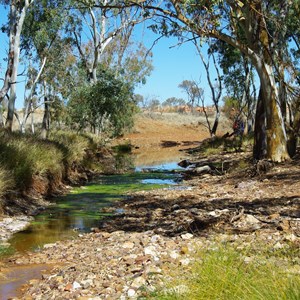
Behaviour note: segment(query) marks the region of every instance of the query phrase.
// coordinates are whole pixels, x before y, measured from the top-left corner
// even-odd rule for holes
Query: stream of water
[[[156,165],[141,165],[135,168],[135,172],[122,175],[112,175],[100,176],[85,186],[75,188],[67,195],[56,199],[56,203],[34,218],[35,219],[27,229],[21,232],[15,234],[9,242],[14,250],[18,252],[35,251],[41,248],[46,244],[55,242],[60,240],[73,238],[77,236],[79,232],[89,232],[92,227],[97,227],[100,218],[108,214],[105,209],[110,206],[116,201],[120,200],[126,193],[134,191],[153,189],[158,187],[174,185],[179,178],[174,170],[179,168],[176,162],[169,162]],[[17,291],[23,283],[40,275],[42,271],[47,266],[24,266],[20,268],[12,268],[5,276],[5,280],[0,280],[0,299],[2,300],[17,296]]]

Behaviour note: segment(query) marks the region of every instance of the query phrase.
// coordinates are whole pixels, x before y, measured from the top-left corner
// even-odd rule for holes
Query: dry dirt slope
[[[135,125],[132,133],[126,135],[121,139],[118,140],[119,143],[126,141],[130,141],[135,146],[140,148],[157,147],[164,141],[171,141],[183,144],[183,142],[198,142],[209,137],[208,129],[205,127],[206,123],[203,116],[187,114],[171,113],[144,113],[136,116]],[[219,134],[222,134],[230,129],[228,121],[222,119],[220,123]]]

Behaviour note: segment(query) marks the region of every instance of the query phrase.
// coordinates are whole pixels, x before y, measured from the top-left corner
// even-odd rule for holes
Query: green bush
[[[131,85],[127,83],[122,79],[115,77],[114,72],[106,70],[102,72],[101,76],[95,84],[82,86],[74,90],[68,103],[68,122],[74,129],[81,130],[91,129],[94,134],[97,130],[110,136],[118,136],[122,134],[133,127],[133,116],[137,111],[137,107],[133,95],[133,89]]]

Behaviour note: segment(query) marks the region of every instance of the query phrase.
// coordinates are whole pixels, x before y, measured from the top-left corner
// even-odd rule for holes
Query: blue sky
[[[141,85],[136,88],[135,92],[142,95],[146,98],[151,99],[155,98],[162,102],[171,97],[183,98],[183,99],[187,100],[187,95],[177,86],[184,80],[194,80],[199,81],[201,78],[201,86],[205,92],[205,98],[206,104],[211,105],[211,98],[206,79],[206,74],[200,58],[196,53],[195,46],[191,43],[186,43],[180,46],[177,46],[177,38],[161,38],[152,50],[153,54],[153,61],[154,69],[150,77],[148,77],[145,85]],[[7,56],[8,44],[6,35],[0,31],[0,77],[3,78],[6,66],[6,62],[2,59]],[[149,30],[143,30],[143,32],[138,32],[135,38],[144,40],[147,47],[151,46],[153,42],[158,36],[154,34]],[[17,108],[21,108],[23,105],[23,88],[21,88],[21,84],[19,84],[16,104]],[[4,10],[2,4],[0,7],[0,24],[2,25],[7,17],[7,11]]]
[[[149,98],[156,98],[162,102],[168,98],[173,97],[182,98],[187,100],[186,94],[177,86],[184,80],[194,80],[200,83],[205,92],[205,101],[209,104],[211,104],[211,98],[206,78],[206,74],[199,55],[197,55],[195,46],[190,42],[178,46],[178,42],[176,38],[161,38],[152,50],[153,54],[153,61],[154,69],[150,77],[148,77],[145,85],[142,85],[136,88],[135,92]],[[143,39],[146,44],[149,48],[158,36],[154,34],[149,30],[144,33]]]

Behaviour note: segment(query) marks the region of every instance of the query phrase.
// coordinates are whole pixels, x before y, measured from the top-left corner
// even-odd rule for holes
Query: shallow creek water
[[[9,242],[14,250],[18,252],[33,251],[37,251],[42,248],[45,244],[52,243],[57,241],[76,237],[81,232],[89,232],[92,227],[96,227],[100,218],[107,215],[104,208],[110,206],[116,201],[120,200],[126,193],[139,190],[146,190],[164,186],[174,185],[179,177],[174,170],[179,168],[176,162],[167,162],[156,165],[147,164],[136,167],[135,172],[122,175],[112,175],[100,176],[85,186],[75,188],[67,195],[56,199],[56,203],[34,218],[35,219],[27,229],[21,232],[15,234]],[[30,280],[41,276],[41,272],[49,266],[27,266],[9,268],[4,274],[4,279],[0,279],[0,299],[4,300],[18,295],[21,285]]]

